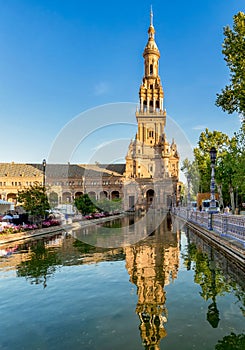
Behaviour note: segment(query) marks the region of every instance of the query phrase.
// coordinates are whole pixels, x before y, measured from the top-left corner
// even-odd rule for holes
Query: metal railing
[[[210,230],[210,219],[211,223],[212,230],[218,233],[222,236],[226,236],[236,240],[240,242],[245,246],[245,215],[235,215],[227,214],[213,213],[201,211],[194,211],[190,209],[183,207],[173,207],[172,210],[173,214],[177,215],[185,220],[193,223]]]

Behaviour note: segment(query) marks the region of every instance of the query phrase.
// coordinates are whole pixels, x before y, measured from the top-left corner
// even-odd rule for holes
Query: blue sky
[[[48,158],[56,139],[76,116],[82,119],[85,111],[102,105],[120,102],[137,103],[139,87],[143,76],[143,59],[142,55],[147,39],[150,5],[153,6],[156,41],[161,53],[160,66],[160,74],[165,94],[165,105],[168,114],[179,127],[192,146],[196,145],[200,132],[207,128],[211,130],[219,130],[231,136],[233,132],[239,129],[240,123],[236,115],[228,115],[214,105],[216,94],[228,83],[229,73],[221,52],[223,37],[223,26],[232,24],[232,17],[239,11],[245,11],[245,0],[228,1],[220,0],[193,1],[189,0],[125,1],[39,0],[0,0],[0,105],[1,139],[0,162],[42,162],[43,158]],[[86,162],[94,149],[99,149],[102,144],[110,144],[110,137],[124,139],[134,137],[136,129],[126,116],[124,121],[130,124],[129,129],[120,127],[123,119],[118,120],[115,107],[115,124],[111,130],[104,129],[99,133],[94,134],[73,151],[73,155],[63,161]],[[168,140],[172,138],[172,134],[167,134]]]

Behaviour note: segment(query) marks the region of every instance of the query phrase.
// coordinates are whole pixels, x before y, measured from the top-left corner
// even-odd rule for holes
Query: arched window
[[[154,138],[154,131],[152,130],[148,130],[148,138]]]
[[[150,75],[153,75],[153,64],[150,64]]]

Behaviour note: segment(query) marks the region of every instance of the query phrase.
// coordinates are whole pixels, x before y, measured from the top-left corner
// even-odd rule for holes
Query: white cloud
[[[111,141],[107,141],[100,143],[100,144],[92,148],[92,151],[95,152],[96,152],[102,148],[103,148],[111,144]]]
[[[194,130],[205,130],[206,128],[206,126],[204,125],[197,125],[191,128]]]

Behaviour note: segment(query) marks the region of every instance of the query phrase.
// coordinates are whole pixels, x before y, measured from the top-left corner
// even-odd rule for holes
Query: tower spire
[[[151,4],[150,13],[150,26],[154,27],[153,26],[153,13],[152,6]]]

